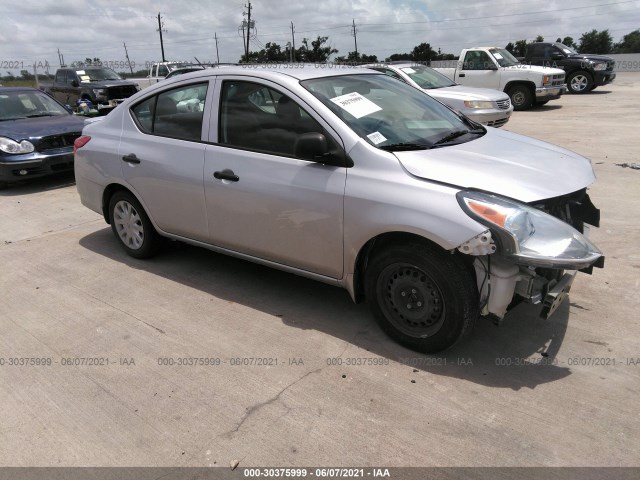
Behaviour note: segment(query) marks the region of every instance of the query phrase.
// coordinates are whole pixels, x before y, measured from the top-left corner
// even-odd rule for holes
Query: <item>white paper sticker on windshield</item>
[[[376,131],[377,132],[372,133],[366,136],[376,145],[377,145],[387,140],[382,134]]]
[[[500,53],[496,52],[492,52],[494,57],[499,60],[503,59],[503,57]]]
[[[86,71],[85,73],[85,70],[80,70],[76,71],[76,74],[79,75],[85,75]]]
[[[406,73],[409,74],[413,74],[417,72],[413,69],[408,67],[406,68],[402,68],[401,70]]]
[[[382,110],[382,108],[356,92],[353,92],[333,98],[330,100],[358,119],[374,112]]]
[[[90,77],[87,75],[81,75],[80,77],[80,81],[83,82],[90,82]]]

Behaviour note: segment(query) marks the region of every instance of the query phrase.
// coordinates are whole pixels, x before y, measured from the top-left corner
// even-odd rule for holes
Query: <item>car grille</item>
[[[600,216],[600,212],[592,203],[585,188],[574,193],[545,200],[532,206],[541,210],[555,217],[572,226],[581,233],[583,232],[583,223],[587,223],[596,227],[599,227]]]
[[[81,135],[81,132],[76,132],[68,134],[60,135],[56,135],[44,137],[35,145],[37,152],[45,152],[49,150],[54,150],[73,146],[75,139]]]
[[[504,118],[502,119],[486,122],[485,125],[494,127],[498,127],[502,126],[507,123],[509,119],[508,118]]]
[[[554,86],[562,86],[565,82],[565,75],[563,74],[555,74],[553,75],[552,76],[552,80],[551,85]]]
[[[509,108],[511,104],[510,99],[507,97],[506,99],[497,101],[496,103],[497,103],[498,108],[504,110],[509,109]]]
[[[125,85],[121,86],[111,87],[107,89],[107,100],[115,100],[127,98],[138,92],[134,85],[133,85]]]

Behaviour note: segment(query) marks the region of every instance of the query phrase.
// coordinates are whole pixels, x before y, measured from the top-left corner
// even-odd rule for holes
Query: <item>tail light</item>
[[[91,138],[90,136],[85,136],[83,135],[75,139],[74,144],[74,148],[73,152],[75,156],[77,150],[81,148],[89,142]]]

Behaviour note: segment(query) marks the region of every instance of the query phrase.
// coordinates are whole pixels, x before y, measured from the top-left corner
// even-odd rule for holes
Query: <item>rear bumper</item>
[[[46,153],[38,152],[22,155],[16,155],[10,160],[3,158],[0,159],[0,182],[9,183],[13,183],[27,179],[40,177],[60,172],[73,171],[74,162],[73,151],[73,147],[66,147],[61,149],[51,150]]]

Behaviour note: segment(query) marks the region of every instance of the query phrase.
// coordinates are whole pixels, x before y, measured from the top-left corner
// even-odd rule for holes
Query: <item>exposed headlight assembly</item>
[[[513,257],[516,263],[537,267],[577,270],[593,266],[602,256],[601,251],[583,235],[566,223],[546,213],[521,203],[494,195],[472,191],[461,191],[457,195],[458,202],[468,215],[489,228],[499,244],[499,252],[508,257]]]
[[[30,142],[26,140],[22,140],[21,142],[17,142],[12,139],[4,137],[0,137],[0,151],[11,154],[21,154],[30,153],[35,150],[34,145]]]
[[[597,63],[593,64],[594,71],[599,71],[606,70],[607,65],[605,64],[607,63]]]

